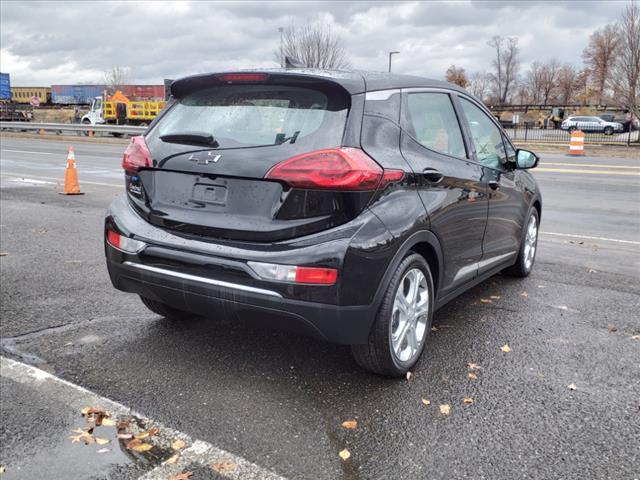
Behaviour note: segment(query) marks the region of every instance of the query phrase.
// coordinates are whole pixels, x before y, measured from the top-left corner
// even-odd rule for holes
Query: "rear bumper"
[[[120,290],[133,293],[165,303],[175,308],[205,316],[222,316],[265,326],[271,328],[276,328],[311,336],[335,343],[348,344],[357,344],[366,342],[374,313],[371,307],[363,306],[340,307],[335,305],[298,301],[279,297],[277,293],[269,294],[259,291],[242,290],[231,285],[217,285],[203,281],[204,277],[181,278],[167,273],[167,271],[154,271],[137,267],[135,263],[130,261],[124,263],[108,260],[107,265],[113,285]],[[114,250],[109,245],[107,249]]]
[[[106,222],[125,235],[147,243],[147,247],[138,254],[130,254],[117,249],[105,242],[108,271],[113,284],[117,289],[153,299],[178,309],[209,317],[222,316],[295,332],[342,344],[365,344],[377,310],[377,303],[372,299],[368,305],[339,305],[340,290],[345,288],[347,274],[340,276],[338,284],[331,286],[294,285],[261,280],[251,277],[246,261],[252,260],[276,263],[335,266],[341,270],[354,232],[347,228],[338,234],[320,237],[316,243],[307,240],[285,245],[247,245],[211,243],[175,235],[150,224],[136,214],[124,198],[119,198],[110,206]],[[353,285],[348,291],[361,291],[366,288],[361,285]],[[374,291],[378,285],[370,285]]]

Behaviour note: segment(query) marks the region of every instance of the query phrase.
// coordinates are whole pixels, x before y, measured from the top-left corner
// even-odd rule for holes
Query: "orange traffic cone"
[[[68,153],[67,164],[65,174],[65,179],[64,192],[60,192],[60,194],[69,195],[80,195],[84,193],[80,191],[77,172],[75,163],[75,159],[74,150],[73,146],[69,146]]]

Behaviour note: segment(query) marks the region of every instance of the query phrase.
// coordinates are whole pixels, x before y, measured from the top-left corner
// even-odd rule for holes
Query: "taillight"
[[[124,152],[122,166],[125,171],[135,173],[141,168],[147,167],[151,167],[152,165],[151,155],[147,147],[143,136],[134,136]]]
[[[384,170],[364,152],[360,149],[347,147],[320,150],[295,156],[280,163],[271,168],[264,177],[268,179],[281,180],[293,187],[313,189],[364,191],[374,190],[387,183],[401,180],[405,174],[400,170]]]
[[[230,83],[258,83],[266,81],[268,77],[268,75],[264,73],[246,72],[241,73],[234,73],[220,74],[216,76],[220,81]]]
[[[276,264],[249,261],[248,265],[262,279],[275,281],[306,284],[332,285],[336,283],[338,276],[338,270],[333,268],[300,266]]]

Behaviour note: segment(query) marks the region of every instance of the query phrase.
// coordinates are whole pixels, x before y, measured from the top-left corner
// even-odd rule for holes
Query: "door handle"
[[[443,180],[444,176],[443,174],[436,170],[434,169],[428,168],[423,170],[423,176],[428,182],[433,183],[438,183]]]
[[[496,190],[498,189],[500,185],[498,181],[494,180],[490,180],[492,181],[489,181],[489,186],[492,190]]]

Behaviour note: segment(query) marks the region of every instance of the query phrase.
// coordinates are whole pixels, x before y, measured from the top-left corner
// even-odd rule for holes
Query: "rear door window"
[[[422,93],[411,93],[407,96],[409,124],[412,130],[412,134],[417,141],[427,148],[459,158],[466,158],[466,152],[460,126],[452,103],[448,94],[444,93],[426,92]]]
[[[176,133],[195,132],[210,134],[215,138],[220,148],[235,148],[276,145],[286,142],[292,143],[303,142],[311,138],[327,147],[340,145],[348,111],[348,98],[331,98],[324,92],[305,88],[271,85],[231,85],[214,87],[193,92],[178,101],[159,122],[153,134],[157,136]]]

